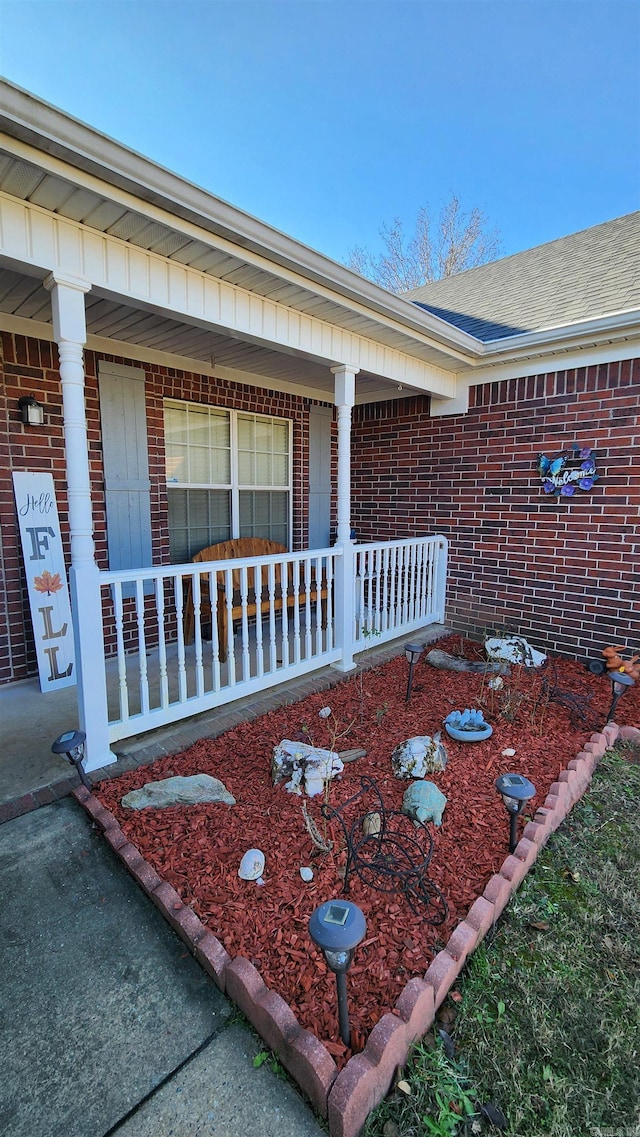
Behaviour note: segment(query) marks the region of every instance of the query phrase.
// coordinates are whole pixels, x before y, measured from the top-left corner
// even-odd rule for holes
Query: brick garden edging
[[[340,1072],[323,1043],[301,1025],[280,995],[268,988],[257,969],[242,955],[232,959],[217,939],[182,900],[169,883],[161,878],[124,834],[114,816],[82,785],[73,794],[104,833],[105,839],[221,990],[238,1006],[310,1100],[317,1112],[328,1120],[331,1137],[358,1137],[371,1110],[382,1100],[390,1088],[396,1068],[405,1063],[411,1045],[431,1028],[435,1015],[461,971],[467,959],[499,917],[548,840],[586,790],[601,756],[626,731],[609,722],[601,732],[595,733],[553,783],[544,802],[527,825],[514,853],[509,855],[451,935],[444,949],[435,956],[423,978],[410,979],[390,1012],[385,1013],[372,1030],[362,1052],[353,1056]]]

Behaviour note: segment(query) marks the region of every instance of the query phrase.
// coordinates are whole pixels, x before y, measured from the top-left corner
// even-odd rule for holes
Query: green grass
[[[622,748],[604,756],[586,794],[551,840],[497,926],[475,952],[457,984],[463,1001],[443,1007],[445,1022],[455,1042],[455,1056],[447,1059],[440,1040],[432,1034],[416,1047],[403,1074],[410,1094],[398,1089],[368,1118],[366,1137],[455,1137],[498,1132],[478,1109],[480,1104],[495,1103],[506,1117],[506,1134],[518,1137],[640,1137],[640,766],[624,761]]]

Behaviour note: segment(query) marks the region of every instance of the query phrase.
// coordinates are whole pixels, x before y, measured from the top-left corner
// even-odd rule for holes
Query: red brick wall
[[[53,472],[66,561],[70,561],[61,393],[56,345],[0,332],[0,621],[0,683],[24,678],[37,673],[37,668],[16,516],[11,475],[13,470],[44,470]],[[304,548],[307,541],[309,401],[295,396],[153,365],[87,351],[85,355],[86,401],[96,553],[100,567],[108,568],[108,561],[97,374],[99,358],[144,370],[146,389],[154,564],[168,563],[167,507],[164,468],[163,398],[174,398],[282,417],[293,420],[293,548]],[[33,393],[45,407],[45,428],[22,425],[17,404],[21,395]]]
[[[469,414],[431,419],[426,396],[356,407],[353,416],[353,521],[360,541],[442,532],[451,540],[447,621],[460,630],[505,627],[522,632],[537,646],[571,655],[614,643],[640,647],[640,624],[636,599],[640,542],[640,360],[520,379],[472,388]],[[61,397],[56,350],[51,344],[2,333],[0,367],[0,683],[34,674],[36,666],[11,483],[11,470],[49,469],[54,475],[67,562],[69,550]],[[305,547],[308,479],[308,400],[116,357],[104,357],[145,370],[155,564],[167,560],[168,543],[164,467],[162,399],[172,397],[292,418],[294,425],[294,548]],[[557,504],[543,494],[535,466],[539,451],[554,455],[570,448],[573,442],[594,447],[601,479],[593,490]],[[97,355],[87,351],[85,361],[93,506],[98,564],[107,567],[107,558],[97,381]],[[17,398],[33,392],[45,406],[45,430],[21,425]],[[332,461],[335,485],[335,446]]]
[[[537,647],[579,657],[612,643],[640,647],[640,618],[638,600],[640,537],[640,359],[518,379],[471,388],[469,414],[430,419],[427,396],[359,407],[354,410],[353,449],[353,514],[360,541],[441,532],[451,541],[446,621],[456,628],[480,633],[498,627],[522,633]],[[554,456],[570,449],[573,442],[594,448],[600,479],[592,490],[557,502],[544,494],[536,467],[539,452]]]

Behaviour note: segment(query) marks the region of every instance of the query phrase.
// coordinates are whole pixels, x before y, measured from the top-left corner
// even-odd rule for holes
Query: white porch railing
[[[371,646],[370,634],[378,641],[388,640],[444,618],[446,567],[446,538],[434,537],[356,546],[344,557],[342,547],[235,560],[99,573],[106,654],[109,743],[185,718],[331,664],[348,671],[354,653]],[[190,590],[193,602],[193,643],[185,643],[185,604]],[[252,593],[252,570],[261,565],[264,585],[258,606]],[[352,627],[351,643],[340,643],[340,627]],[[278,582],[289,582],[288,597],[284,599]],[[226,644],[219,643],[219,626],[225,630]],[[236,575],[236,594],[233,600],[233,571]],[[219,604],[226,605],[226,613],[217,614]],[[350,582],[344,579],[348,567]]]
[[[443,622],[444,616],[446,587],[447,539],[439,536],[368,544],[355,547],[355,620],[354,639],[356,652],[371,645],[371,636],[379,643],[392,639],[430,623]]]

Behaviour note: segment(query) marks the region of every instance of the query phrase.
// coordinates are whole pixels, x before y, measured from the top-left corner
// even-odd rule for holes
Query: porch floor
[[[51,753],[51,742],[62,733],[78,726],[76,687],[45,694],[40,692],[38,679],[34,678],[0,688],[0,823],[66,795],[79,781],[71,765]],[[243,698],[160,729],[119,741],[112,746],[118,761],[88,776],[91,781],[112,777],[168,754],[179,753],[202,737],[215,737],[239,723],[263,714],[285,703],[296,702],[311,693],[329,688],[339,682],[343,675],[331,667],[325,667],[308,675],[286,681],[259,694]],[[431,643],[450,631],[443,624],[429,624],[422,629],[379,646],[372,646],[357,657],[358,666],[367,668],[399,654],[408,640]],[[110,706],[115,705],[118,675],[114,659],[107,664],[107,676]]]

